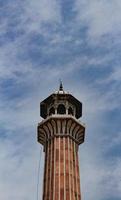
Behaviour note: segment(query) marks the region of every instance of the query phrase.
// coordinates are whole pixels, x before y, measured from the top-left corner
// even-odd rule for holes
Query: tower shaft
[[[48,141],[46,148],[45,155],[45,162],[44,183],[44,187],[43,200],[79,200],[81,199],[80,188],[79,173],[78,152],[78,146],[71,138],[67,137],[54,137],[52,140]]]
[[[66,115],[53,115],[42,121],[38,126],[38,141],[42,144],[44,145],[45,157],[44,177],[43,194],[43,200],[81,200],[80,183],[79,169],[78,152],[78,147],[84,140],[84,133],[85,129],[83,125],[77,121],[74,117]]]

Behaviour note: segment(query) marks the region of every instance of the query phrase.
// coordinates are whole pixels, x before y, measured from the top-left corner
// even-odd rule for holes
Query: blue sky
[[[121,38],[121,0],[92,0],[33,0],[0,0],[0,153],[0,195],[2,200],[31,200],[36,199],[37,193],[37,181],[38,165],[41,147],[36,140],[36,130],[37,124],[41,119],[39,115],[39,102],[58,89],[59,79],[63,80],[65,89],[78,98],[83,104],[83,113],[82,122],[86,123],[86,134],[85,143],[80,147],[79,154],[80,160],[82,196],[84,200],[121,200],[121,111]],[[41,194],[44,155],[41,152],[40,194]]]

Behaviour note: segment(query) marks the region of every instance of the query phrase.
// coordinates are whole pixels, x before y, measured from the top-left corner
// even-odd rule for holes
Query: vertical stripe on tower
[[[73,200],[73,178],[72,174],[73,176],[72,167],[72,163],[73,165],[72,158],[72,150],[71,139],[69,140],[70,146],[70,174],[71,180],[70,178],[71,182],[71,194],[72,200]]]
[[[50,167],[50,171],[49,174],[50,172],[49,179],[49,197],[48,195],[49,200],[51,200],[51,186],[52,172],[52,144],[53,146],[52,141],[51,139],[50,144],[50,165],[49,163]]]
[[[47,155],[46,168],[46,173],[45,186],[45,200],[46,200],[48,191],[47,192],[48,186],[48,168],[49,162],[48,164],[49,160],[49,139],[47,142],[47,153],[46,157]]]
[[[66,190],[66,200],[68,199],[69,200],[70,199],[69,186],[69,160],[68,147],[68,138],[65,138],[65,169],[66,173],[65,176],[66,184],[65,182],[66,188],[65,187]]]
[[[56,167],[55,174],[56,172],[55,181],[55,200],[58,200],[59,194],[59,138],[56,138]]]
[[[56,136],[54,139],[54,171],[53,184],[53,200],[55,200],[55,179],[56,165]]]
[[[74,189],[74,167],[73,163],[74,165],[73,159],[74,161],[73,150],[73,141],[71,139],[71,148],[72,162],[72,180],[73,190],[72,188],[73,194],[73,200],[75,200]]]
[[[60,200],[60,150],[61,152],[60,143],[60,137],[58,138],[59,140],[59,200]]]
[[[46,198],[49,199],[49,195],[50,183],[50,168],[51,154],[51,140],[49,140],[48,143],[48,151],[49,155],[48,164],[47,169],[48,167],[48,171],[47,182],[48,180],[47,185],[47,194]]]
[[[45,188],[46,184],[46,172],[47,168],[46,170],[47,166],[46,168],[47,162],[47,145],[43,148],[45,148],[45,157],[44,170],[44,177],[43,190],[43,199],[45,199],[45,195],[46,187]]]
[[[66,172],[65,169],[66,171],[65,164],[65,138],[63,136],[63,146],[64,160],[64,200],[66,200]]]
[[[68,155],[69,161],[68,159],[69,171],[69,188],[70,200],[72,199],[71,195],[72,197],[71,192],[71,179],[70,174],[71,176],[70,172],[71,174],[70,169],[70,159],[71,161],[70,156],[70,138],[68,136]]]
[[[50,200],[53,200],[53,183],[54,179],[53,181],[54,173],[54,139],[52,139],[51,141],[52,145],[51,143],[52,146],[51,151],[51,157],[52,155],[51,160],[51,179],[50,186],[51,184],[50,196]]]
[[[77,169],[78,174],[77,172],[78,182],[78,189],[79,195],[78,193],[79,200],[81,200],[81,193],[80,180],[80,176],[79,163],[79,159],[77,154],[77,167],[78,171]]]
[[[75,162],[75,177],[76,181],[75,179],[76,184],[76,188],[75,192],[76,198],[78,200],[78,191],[77,178],[77,160],[76,147],[76,143],[74,141],[74,152],[75,160],[74,158]]]
[[[60,138],[60,150],[61,148],[60,157],[60,199],[63,200],[64,198],[64,154],[63,151],[64,153],[63,146],[64,146],[63,143],[63,138]]]

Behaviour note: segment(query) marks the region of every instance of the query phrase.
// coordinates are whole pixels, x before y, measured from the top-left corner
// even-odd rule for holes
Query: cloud
[[[0,128],[0,157],[1,161],[0,172],[0,192],[2,200],[15,199],[21,200],[26,199],[32,200],[36,195],[37,172],[38,168],[39,150],[41,147],[36,141],[36,128],[37,124],[41,119],[39,116],[39,103],[52,92],[58,89],[58,82],[61,77],[63,81],[65,90],[69,91],[81,101],[83,102],[83,117],[81,120],[86,123],[86,138],[80,152],[81,179],[83,198],[87,200],[104,199],[116,199],[121,197],[120,186],[120,172],[121,164],[119,158],[119,154],[114,158],[112,151],[117,151],[120,144],[120,130],[119,126],[120,116],[113,117],[120,108],[120,101],[121,97],[120,92],[120,39],[118,35],[120,32],[120,26],[118,26],[120,19],[120,3],[118,0],[109,2],[105,0],[99,1],[94,0],[93,2],[77,0],[76,3],[71,1],[70,9],[64,1],[62,6],[59,1],[40,0],[31,1],[25,0],[24,2],[7,0],[2,6],[0,14],[2,18],[0,22]],[[40,186],[42,184],[43,164],[44,155],[42,153]],[[97,46],[90,42],[93,37],[93,42],[100,41]],[[112,38],[116,38],[116,42]]]
[[[25,10],[26,10],[28,16],[31,16],[31,20],[32,18],[36,21],[40,21],[38,20],[45,21],[51,21],[51,20],[55,21],[57,20],[58,22],[59,14],[59,5],[56,0],[48,1],[50,0],[42,0],[40,4],[40,1],[39,0],[35,0],[34,2],[31,0],[30,1],[26,0],[26,6]]]
[[[98,198],[99,200],[104,199],[114,199],[112,198],[120,199],[121,195],[121,188],[120,190],[121,181],[120,170],[121,164],[120,160],[114,160],[110,163],[106,162],[108,161],[103,162],[103,160],[98,160],[101,159],[101,155],[97,155],[98,157],[95,156],[95,153],[93,156],[93,152],[90,152],[89,156],[88,154],[87,156],[85,152],[82,152],[81,155],[81,160],[80,164],[81,172],[83,172],[81,175],[82,197],[88,199],[92,200]],[[85,147],[81,147],[81,152],[82,150]]]
[[[108,77],[106,81],[108,82],[117,81],[115,82],[120,82],[121,80],[121,67],[118,66],[114,67],[114,68],[112,72],[109,77]]]
[[[39,151],[40,153],[39,147],[37,150],[37,146],[31,141],[35,141],[32,139],[33,140],[30,139],[32,135],[31,133],[27,134],[27,131],[25,134],[25,130],[23,130],[24,134],[22,134],[22,137],[20,136],[17,137],[21,140],[19,140],[15,141],[13,137],[13,141],[7,138],[5,138],[1,141],[0,142],[0,149],[1,153],[0,158],[1,162],[0,169],[0,188],[1,198],[5,200],[7,200],[10,198],[14,200],[17,199],[31,199],[36,198],[37,193],[38,165],[38,157],[41,156],[41,171],[43,174],[43,155],[42,150],[40,155]],[[40,172],[40,179],[42,183],[42,175]],[[27,140],[26,133],[29,137]],[[39,189],[40,195],[42,191]],[[31,145],[31,148],[29,148],[29,145]],[[33,191],[32,193],[29,191]],[[40,146],[39,144],[38,147]]]
[[[31,1],[26,0],[23,2],[22,2],[19,0],[17,2],[14,0],[12,0],[13,3],[10,2],[12,1],[6,0],[6,3],[2,5],[1,10],[2,11],[1,14],[3,20],[1,23],[1,29],[3,26],[4,30],[9,28],[13,28],[14,30],[14,35],[18,30],[22,32],[23,31],[27,33],[33,31],[40,31],[41,29],[41,24],[44,23],[59,22],[61,19],[59,4],[55,1],[57,0],[52,0],[51,2],[48,0],[43,1],[35,0],[34,3],[30,0]],[[8,14],[4,16],[4,9]],[[3,33],[5,32],[3,31],[2,31]]]
[[[76,9],[78,13],[77,18],[81,25],[82,22],[83,24],[83,25],[88,27],[88,33],[90,38],[94,38],[99,37],[97,38],[107,35],[112,35],[120,33],[121,30],[119,25],[121,21],[121,13],[120,15],[121,4],[120,0],[112,1],[103,0],[103,1],[94,0],[93,2],[88,0],[85,1],[81,0],[77,0],[75,4],[76,4]]]

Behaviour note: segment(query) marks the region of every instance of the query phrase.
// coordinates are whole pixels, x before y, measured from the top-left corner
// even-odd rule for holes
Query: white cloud
[[[40,146],[38,143],[38,149],[37,146],[32,144],[29,138],[24,137],[25,140],[20,140],[20,141],[16,143],[11,140],[7,139],[2,140],[0,143],[0,153],[1,151],[0,158],[1,162],[0,169],[0,190],[1,198],[5,200],[7,200],[11,199],[16,200],[16,199],[20,200],[24,199],[29,200],[35,199],[37,195],[37,188],[38,170],[38,166],[39,156],[41,156],[41,166],[40,170],[41,170],[40,176],[40,180],[42,183],[43,163],[43,153],[39,154],[39,150]],[[40,196],[42,191],[39,188]],[[31,134],[30,132],[28,136]]]
[[[0,26],[2,33],[4,33],[4,30],[8,27],[6,26],[11,25],[11,20],[16,21],[19,23],[14,23],[15,26],[15,31],[24,29],[25,32],[28,33],[32,31],[40,31],[41,25],[41,23],[51,23],[60,22],[61,20],[60,7],[56,0],[51,0],[53,1],[47,0],[40,0],[42,1],[36,0],[35,1],[29,0],[25,0],[24,2],[18,1],[20,2],[13,2],[15,3],[8,2],[1,8],[5,10],[5,13],[7,10],[8,15],[3,18],[3,19]],[[14,27],[14,26],[12,27],[13,29]]]
[[[9,41],[0,48],[0,72],[1,84],[3,80],[12,79],[14,82],[13,91],[23,86],[28,88],[27,92],[25,95],[15,98],[6,98],[7,94],[3,93],[1,86],[0,89],[1,93],[0,104],[0,114],[1,128],[6,128],[8,135],[10,130],[16,139],[19,137],[19,144],[12,142],[11,137],[7,140],[1,139],[0,146],[0,160],[1,158],[0,172],[0,192],[2,200],[12,199],[13,200],[34,199],[36,195],[36,188],[37,178],[35,174],[37,173],[38,161],[39,144],[33,144],[36,140],[36,126],[40,119],[39,114],[39,101],[41,100],[58,87],[57,82],[60,77],[64,80],[65,87],[81,100],[84,104],[83,121],[87,123],[85,144],[82,148],[81,166],[82,180],[82,188],[84,199],[91,200],[102,198],[104,188],[103,183],[107,178],[108,189],[106,185],[106,196],[108,191],[112,191],[112,195],[116,193],[120,196],[120,189],[121,183],[119,179],[120,173],[121,163],[117,162],[113,163],[113,167],[101,162],[105,162],[102,154],[99,135],[101,131],[101,126],[107,123],[106,119],[104,120],[104,114],[110,110],[119,107],[120,103],[120,99],[116,97],[117,92],[115,86],[106,92],[102,93],[94,83],[88,85],[88,80],[76,79],[75,75],[78,70],[93,67],[101,67],[110,60],[112,55],[101,56],[97,58],[96,56],[89,58],[88,56],[76,55],[74,59],[61,66],[60,63],[54,66],[50,63],[35,67],[36,59],[32,64],[29,58],[26,60],[19,59],[17,55],[21,55],[22,50],[24,55],[24,51],[30,46],[28,40],[33,32],[42,33],[48,40],[49,44],[42,47],[42,51],[47,57],[55,53],[55,60],[57,51],[63,52],[66,47],[66,43],[70,43],[74,40],[78,42],[83,41],[83,38],[75,40],[72,35],[53,33],[52,34],[42,27],[43,22],[52,23],[54,27],[57,22],[61,22],[59,3],[55,1],[43,0],[41,1],[37,0],[33,1],[25,0],[21,14],[19,12],[20,22],[15,29],[25,30],[25,32],[22,36],[18,37],[13,41]],[[121,4],[118,0],[116,0],[114,5],[113,1],[83,1],[77,0],[78,12],[78,19],[80,24],[83,23],[88,25],[90,37],[99,37],[105,34],[112,33],[116,33],[120,28],[117,29],[117,24],[121,18],[119,11]],[[112,80],[120,80],[120,67],[111,73],[108,83]],[[0,26],[0,32],[3,36],[7,31],[9,19],[6,19]],[[12,11],[17,11],[17,5],[8,5],[12,7]],[[1,138],[4,134],[1,129]],[[114,180],[114,183],[113,183],[109,180]],[[24,137],[22,135],[25,130]],[[18,149],[22,153],[18,153]],[[26,133],[27,128],[29,132]],[[43,183],[41,179],[40,184]],[[63,46],[61,49],[61,43]]]
[[[40,0],[42,1],[36,0],[34,1],[30,0],[26,0],[24,6],[24,16],[22,18],[24,22],[26,18],[25,27],[27,32],[36,31],[41,31],[41,25],[44,23],[59,23],[61,22],[61,18],[60,9],[59,5],[56,0],[51,0],[53,1],[47,0]]]
[[[76,9],[78,12],[78,17],[77,17],[80,22],[80,26],[82,22],[85,26],[87,25],[89,29],[88,28],[88,32],[89,36],[93,38],[102,36],[106,34],[116,34],[121,31],[120,22],[121,24],[121,11],[120,13],[121,7],[121,1],[119,0],[111,1],[105,0],[99,1],[101,0],[92,0],[94,1],[86,0],[87,1],[81,0],[77,0],[76,3]]]
[[[115,198],[116,197],[121,198],[121,175],[120,171],[121,167],[121,163],[120,160],[118,160],[114,159],[112,162],[108,163],[109,161],[108,159],[104,161],[101,156],[102,155],[95,155],[95,152],[91,151],[91,149],[86,152],[86,148],[83,147],[81,147],[81,151],[82,151],[80,160],[81,176],[81,181],[82,195],[83,199],[90,200],[96,199],[98,198],[100,200],[108,198],[112,199],[113,197]],[[97,147],[96,146],[95,151],[97,151]]]
[[[112,72],[108,78],[107,77],[106,82],[110,83],[108,82],[112,81],[115,81],[120,82],[121,80],[121,67],[119,67],[115,66]]]
[[[26,0],[26,7],[25,9],[28,14],[29,17],[30,15],[32,20],[32,18],[36,21],[37,19],[37,21],[41,20],[43,21],[58,20],[59,14],[59,6],[56,0],[51,0],[53,1],[47,0],[41,0],[41,3],[39,0],[35,0],[34,2],[31,0]]]

